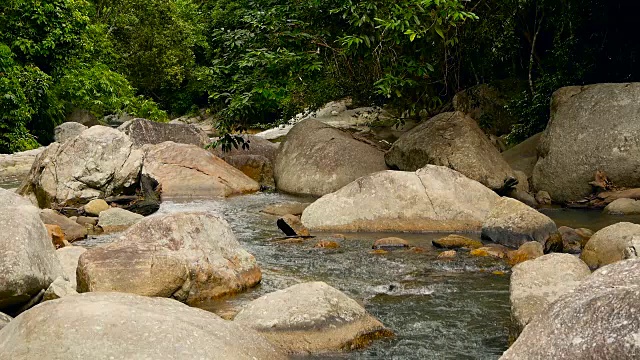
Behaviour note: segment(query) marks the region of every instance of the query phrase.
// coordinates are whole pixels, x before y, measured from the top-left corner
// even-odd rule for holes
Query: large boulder
[[[115,241],[106,246],[90,249],[80,256],[77,273],[78,290],[82,292],[93,291],[117,291],[149,296],[172,297],[190,304],[239,292],[257,284],[261,279],[261,272],[254,257],[241,247],[228,224],[218,217],[205,213],[179,213],[168,215],[158,215],[146,218],[127,230]]]
[[[581,258],[592,270],[630,257],[637,257],[640,250],[640,225],[626,222],[622,222],[611,225],[600,230],[593,234],[586,244],[581,254]]]
[[[523,262],[513,267],[510,282],[510,295],[512,319],[518,334],[536,315],[545,312],[546,307],[562,295],[569,292],[592,273],[586,264],[574,256],[569,254],[554,253],[545,255],[532,260]]]
[[[87,293],[45,302],[15,318],[0,334],[0,353],[4,359],[25,360],[44,358],[51,360],[84,359],[106,360],[113,359],[191,359],[232,360],[279,359],[286,358],[256,332],[225,320],[210,312],[190,307],[170,299],[150,298],[130,294],[114,293]]]
[[[37,157],[27,179],[19,190],[20,194],[31,197],[41,208],[72,206],[82,205],[93,199],[133,192],[137,184],[142,164],[142,152],[134,149],[133,145],[127,136],[121,132],[114,129],[102,126],[93,126],[74,138],[63,144],[53,143]]]
[[[243,135],[243,139],[249,147],[244,147],[240,146],[225,152],[219,147],[211,150],[211,152],[259,183],[261,186],[273,188],[275,186],[273,174],[273,165],[278,152],[278,144],[273,143],[263,138],[252,135]]]
[[[495,204],[499,200],[499,196],[481,184],[445,167],[429,165],[415,172],[388,171],[380,172],[360,178],[335,192],[324,196],[305,209],[301,218],[304,225],[312,230],[325,231],[479,231]]]
[[[339,130],[314,119],[309,119],[296,124],[289,133],[286,140],[281,146],[274,167],[274,175],[276,186],[279,190],[290,193],[321,196],[337,190],[358,178],[377,171],[386,170],[383,152],[372,146],[355,139],[349,133]]]
[[[640,160],[640,123],[637,116],[640,111],[640,83],[629,83],[625,84],[600,84],[585,86],[576,86],[561,88],[554,93],[552,98],[550,122],[544,132],[538,148],[539,158],[534,169],[532,180],[535,189],[548,191],[554,201],[565,202],[580,200],[592,192],[591,182],[597,170],[604,171],[614,184],[621,187],[640,187],[640,179],[638,167]]]
[[[519,144],[503,152],[502,155],[506,162],[516,171],[522,171],[529,178],[532,176],[533,170],[537,161],[537,148],[543,133],[537,133]]]
[[[288,353],[313,353],[355,349],[364,347],[373,340],[393,335],[383,325],[354,300],[338,290],[322,282],[310,282],[292,286],[286,289],[267,294],[251,302],[236,315],[234,322],[258,331],[273,344]]]
[[[40,217],[43,223],[51,225],[56,225],[60,227],[64,233],[64,237],[67,241],[71,242],[82,239],[86,237],[88,232],[85,226],[83,226],[61,214],[51,209],[44,209],[40,211]]]
[[[161,185],[162,199],[180,197],[222,197],[259,191],[260,185],[240,171],[209,152],[196,146],[171,142],[165,142],[160,144],[146,146],[143,173],[156,181]]]
[[[0,154],[0,184],[18,184],[25,179],[28,175],[36,157],[46,148],[41,147],[40,148],[12,154]]]
[[[55,250],[44,224],[40,219],[40,211],[27,200],[12,192],[0,188],[0,251],[0,310],[25,303],[38,294],[41,290],[45,290],[57,277],[63,274],[62,268],[55,254]]]
[[[140,118],[137,118],[126,122],[117,128],[129,136],[135,147],[141,147],[146,144],[159,144],[167,141],[171,141],[177,143],[189,144],[202,147],[209,143],[209,139],[205,132],[198,128],[190,125],[183,124],[155,122]]]
[[[574,359],[589,360],[612,359],[620,360],[640,358],[640,343],[637,338],[640,327],[640,316],[638,316],[638,303],[640,296],[640,260],[634,259],[610,265],[596,271],[573,290],[562,295],[538,316],[533,318],[515,342],[500,359],[505,360],[538,359]]]
[[[63,268],[64,274],[69,281],[72,285],[74,289],[77,288],[76,274],[77,270],[78,264],[79,259],[82,254],[87,251],[85,248],[78,246],[68,246],[56,250],[56,254]]]
[[[54,140],[59,143],[63,143],[79,135],[89,127],[82,124],[75,122],[66,122],[57,126],[54,130]]]
[[[549,237],[553,234],[557,232],[557,227],[553,220],[547,216],[519,201],[508,197],[502,197],[496,204],[482,225],[482,237],[500,244],[516,248],[529,241],[536,241],[544,245]]]
[[[428,164],[446,166],[494,190],[500,190],[515,179],[515,175],[513,171],[474,120],[460,112],[449,112],[440,114],[422,123],[402,136],[385,155],[386,162],[389,167],[406,171],[414,171]]]

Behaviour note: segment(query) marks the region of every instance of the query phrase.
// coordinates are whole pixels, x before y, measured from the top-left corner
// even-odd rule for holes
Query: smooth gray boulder
[[[62,143],[74,138],[79,135],[85,130],[89,128],[82,124],[75,122],[66,122],[57,126],[54,130],[54,138],[55,142]]]
[[[197,127],[185,124],[169,123],[164,123],[152,121],[140,118],[136,118],[123,124],[117,128],[128,135],[135,147],[141,147],[146,144],[159,144],[168,141],[179,143],[194,145],[202,148],[210,142],[206,133]]]
[[[282,144],[274,165],[274,180],[278,190],[289,193],[321,196],[337,190],[358,178],[375,172],[387,169],[384,160],[384,153],[373,146],[357,140],[350,134],[313,119],[309,119],[300,122],[293,127]]]
[[[544,245],[549,237],[553,234],[557,232],[557,227],[553,220],[547,216],[519,201],[508,197],[502,197],[495,205],[492,210],[483,223],[482,228],[481,236],[496,243],[514,248],[518,248],[523,244],[530,241],[536,241]]]
[[[501,153],[506,162],[516,171],[522,171],[529,178],[532,176],[533,170],[537,161],[537,148],[542,136],[542,132],[534,135],[524,141]]]
[[[142,152],[134,149],[133,145],[127,136],[121,132],[114,129],[102,126],[93,126],[74,138],[63,144],[53,143],[37,157],[27,179],[21,186],[19,193],[30,198],[42,208],[52,208],[83,205],[94,199],[134,192],[138,181],[142,165]]]
[[[638,306],[640,299],[640,259],[632,259],[619,262],[599,269],[571,291],[562,295],[541,313],[530,321],[513,345],[504,353],[500,360],[544,359],[570,359],[591,360],[612,359],[621,360],[640,358],[640,343],[637,338],[640,327],[640,316],[638,316]]]
[[[581,259],[593,270],[606,265],[629,258],[638,257],[640,250],[640,225],[627,222],[622,222],[611,225],[600,230],[593,234],[586,244],[581,254]]]
[[[592,273],[586,264],[575,256],[569,254],[553,253],[520,263],[512,268],[512,272],[510,280],[510,298],[512,319],[518,334],[536,315],[544,312],[548,305],[564,294],[572,290]]]
[[[415,172],[387,171],[375,173],[358,179],[337,191],[320,198],[305,209],[301,218],[303,224],[311,230],[320,231],[445,231],[452,232],[479,231],[489,214],[500,197],[496,193],[479,183],[447,167],[429,165]]]
[[[631,199],[627,198],[621,198],[615,200],[606,206],[603,211],[604,213],[614,215],[636,215],[640,214],[640,200]]]
[[[77,287],[76,274],[78,265],[78,261],[80,257],[83,253],[87,251],[85,248],[78,246],[68,246],[56,250],[56,254],[63,268],[64,274],[71,284],[74,289],[78,288]]]
[[[259,283],[261,279],[261,272],[254,257],[242,248],[227,222],[220,218],[204,212],[187,212],[165,215],[156,215],[146,218],[130,228],[111,244],[86,250],[79,258],[77,273],[78,292],[117,291],[149,296],[170,297],[192,304],[240,292]]]
[[[256,330],[264,336],[267,340],[287,353],[314,353],[355,349],[365,347],[375,339],[392,336],[392,332],[366,311],[363,307],[343,293],[323,282],[310,282],[296,285],[264,295],[245,306],[234,318],[234,323]]]
[[[474,120],[461,112],[448,112],[443,113],[423,122],[399,138],[385,155],[386,164],[391,168],[406,171],[414,171],[429,164],[433,165],[446,166],[461,173],[466,176],[481,183],[493,190],[499,190],[504,189],[506,184],[513,183],[516,175]]]
[[[56,278],[63,275],[63,269],[55,254],[55,250],[44,224],[40,219],[40,210],[34,206],[26,199],[10,191],[0,189],[0,240],[0,310],[10,307],[18,306],[26,303],[41,291],[47,289]]]
[[[640,126],[637,115],[640,111],[640,83],[620,83],[565,87],[558,90],[553,94],[551,108],[551,117],[538,146],[539,158],[534,169],[532,178],[534,189],[547,191],[553,200],[562,203],[580,200],[592,193],[592,187],[589,183],[593,181],[596,171],[603,171],[616,186],[633,188],[640,187]]]
[[[284,355],[277,350],[255,331],[224,320],[211,312],[190,307],[170,299],[152,298],[112,292],[108,293],[87,293],[45,302],[19,315],[0,332],[0,353],[4,359],[27,360],[42,358],[49,360],[88,359],[100,360],[123,359],[191,359],[228,360],[285,359]]]

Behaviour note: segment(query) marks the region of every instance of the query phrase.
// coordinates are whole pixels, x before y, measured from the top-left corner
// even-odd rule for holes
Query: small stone
[[[315,248],[320,248],[335,249],[340,247],[340,246],[337,242],[324,240],[317,243],[314,247]]]
[[[372,254],[377,255],[384,255],[390,253],[386,250],[380,249],[376,249],[369,252]]]
[[[457,256],[457,252],[454,250],[446,250],[448,251],[441,252],[438,256],[437,258],[440,259],[452,259],[456,257]]]
[[[278,228],[284,232],[288,236],[310,236],[310,232],[301,222],[299,217],[291,214],[289,214],[282,217],[277,220],[277,224]]]
[[[65,235],[61,228],[57,225],[45,224],[48,233],[51,238],[52,242],[56,249],[72,245],[67,241],[65,239]]]
[[[425,249],[421,247],[411,247],[410,250],[411,252],[418,253],[424,253],[425,251]]]
[[[453,234],[437,240],[435,240],[432,242],[434,246],[438,248],[455,249],[461,248],[476,249],[482,247],[483,245],[481,241],[471,239],[463,236]]]
[[[507,261],[510,266],[514,266],[525,261],[532,260],[544,255],[544,250],[543,245],[537,242],[533,241],[521,245],[519,249],[514,251],[509,251],[507,254]]]
[[[109,209],[110,207],[105,200],[101,199],[96,199],[92,200],[84,206],[84,210],[87,214],[95,216],[98,216],[101,212]]]
[[[384,238],[376,240],[372,247],[372,248],[377,250],[381,249],[392,250],[392,249],[405,248],[409,247],[409,243],[405,240],[400,238],[394,237],[387,237],[389,238]]]
[[[77,223],[84,226],[89,225],[96,226],[98,222],[98,218],[96,217],[79,216],[76,220]]]
[[[104,233],[110,233],[123,231],[125,230],[144,218],[144,216],[119,208],[112,208],[101,212],[99,216],[98,225],[103,229]]]
[[[77,294],[77,292],[75,288],[75,284],[72,285],[70,281],[66,280],[62,277],[58,277],[48,288],[45,292],[43,297],[43,301],[53,300],[61,298],[67,296]]]
[[[503,249],[499,247],[493,246],[485,246],[480,248],[472,250],[469,254],[473,256],[484,257],[492,257],[502,259],[506,257],[507,249]]]
[[[53,225],[58,225],[62,230],[64,234],[66,240],[72,242],[81,239],[85,238],[87,236],[87,232],[85,228],[76,222],[71,220],[65,216],[51,209],[44,209],[40,211],[40,217],[43,223]]]
[[[542,190],[537,192],[535,196],[535,200],[541,205],[550,205],[552,204],[552,200],[550,194],[546,191],[542,191]]]
[[[492,272],[493,275],[497,275],[501,276],[505,275],[505,272],[503,271],[497,270]]]

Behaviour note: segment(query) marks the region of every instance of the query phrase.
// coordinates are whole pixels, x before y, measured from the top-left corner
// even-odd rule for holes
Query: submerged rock
[[[61,207],[69,206],[73,207],[85,204],[93,199],[135,192],[142,164],[142,152],[134,149],[129,137],[114,129],[102,126],[93,126],[74,138],[63,144],[53,143],[37,157],[27,179],[19,189],[19,193],[29,197],[42,208]]]
[[[63,274],[62,268],[56,256],[54,247],[44,225],[40,219],[40,210],[34,206],[26,199],[10,191],[0,189],[0,249],[0,310],[21,305],[26,303],[41,291],[47,289],[55,279]]]
[[[234,320],[235,323],[257,330],[271,343],[288,353],[316,353],[364,348],[375,339],[392,336],[392,332],[370,314],[354,300],[323,282],[311,282],[295,285],[286,289],[267,294],[253,301],[237,314]]]
[[[581,255],[581,259],[593,270],[606,265],[628,258],[637,257],[640,250],[640,225],[626,222],[621,222],[604,228],[596,232],[588,241],[585,246]]]
[[[145,154],[143,173],[158,182],[161,187],[162,198],[224,197],[234,195],[254,192],[260,190],[260,185],[237,169],[205,150],[192,145],[165,142],[157,145],[149,145],[144,148]]]
[[[394,237],[385,237],[387,238],[382,238],[375,241],[372,248],[376,250],[389,250],[403,248],[407,248],[410,246],[408,242],[402,238]]]
[[[590,360],[611,359],[622,360],[640,358],[640,344],[637,333],[640,328],[640,317],[637,313],[640,290],[640,259],[623,261],[601,268],[583,281],[570,292],[560,289],[565,293],[529,322],[517,340],[502,356],[500,360],[543,359],[573,359]],[[555,269],[542,279],[557,276]],[[543,258],[522,264],[523,265],[533,263]],[[568,260],[572,255],[564,255]],[[560,253],[553,256],[562,256]]]
[[[226,221],[207,213],[191,212],[148,217],[131,227],[115,241],[105,246],[90,249],[80,256],[77,273],[78,291],[118,291],[158,297],[172,297],[189,304],[240,292],[259,283],[261,279],[261,272],[254,257],[241,247]]]
[[[383,152],[368,144],[357,140],[350,134],[316,120],[309,119],[296,124],[289,133],[285,142],[281,145],[274,167],[274,176],[277,189],[289,193],[321,196],[337,190],[358,178],[379,171],[386,170]]]
[[[640,83],[622,83],[618,84],[597,84],[585,86],[573,86],[561,88],[553,94],[551,108],[551,118],[544,132],[538,148],[539,157],[533,172],[533,185],[536,189],[548,191],[554,201],[565,202],[580,200],[593,192],[591,183],[597,170],[603,171],[615,185],[622,187],[640,187],[640,179],[637,166],[640,161],[640,123],[637,115],[640,110]],[[614,125],[610,119],[615,119]]]
[[[437,240],[432,241],[433,245],[438,248],[455,249],[463,248],[472,249],[476,249],[482,247],[483,245],[482,241],[471,239],[460,235],[452,234]]]
[[[362,177],[333,193],[324,196],[305,209],[302,216],[302,223],[312,230],[327,231],[478,231],[499,198],[497,194],[476,181],[469,179],[457,172],[445,167],[429,165],[415,172],[385,171]]]
[[[482,237],[503,245],[513,247],[517,247],[529,241],[537,241],[544,245],[548,238],[557,231],[556,225],[549,217],[522,203],[514,199],[503,197],[496,204],[484,222],[482,228]]]
[[[407,171],[415,171],[429,164],[434,165],[446,166],[494,190],[500,190],[515,179],[515,175],[513,171],[474,120],[459,111],[440,114],[422,123],[399,138],[385,156],[386,164],[392,168]]]
[[[512,318],[518,334],[535,316],[546,311],[547,306],[564,294],[568,293],[591,274],[589,269],[584,262],[572,255],[566,254],[548,254],[533,260],[524,262],[513,267],[510,285],[510,296]]]
[[[30,360],[45,357],[49,360],[88,359],[104,360],[115,359],[197,359],[228,360],[285,359],[283,355],[253,330],[241,327],[232,322],[224,320],[212,313],[187,306],[170,299],[152,298],[120,293],[86,293],[43,303],[15,318],[0,334],[0,353],[8,359],[17,360]]]

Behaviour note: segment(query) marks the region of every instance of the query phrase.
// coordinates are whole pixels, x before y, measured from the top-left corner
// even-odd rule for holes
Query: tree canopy
[[[633,38],[633,1],[577,0],[361,0],[231,0],[4,0],[0,6],[0,152],[20,151],[51,142],[53,128],[75,109],[85,109],[99,116],[123,112],[158,120],[207,108],[215,115],[222,133],[233,132],[243,127],[275,123],[304,110],[349,95],[359,104],[390,104],[408,117],[423,112],[434,114],[445,108],[457,91],[479,84],[510,80],[506,109],[517,119],[508,135],[514,143],[543,129],[548,119],[550,95],[561,86],[600,82],[637,81],[636,58],[640,46]]]

